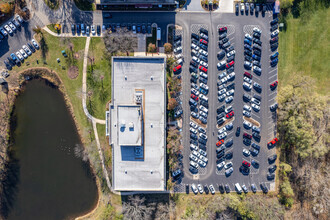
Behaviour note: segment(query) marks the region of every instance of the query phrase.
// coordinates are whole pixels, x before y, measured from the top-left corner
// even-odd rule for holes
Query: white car
[[[198,158],[192,154],[190,154],[189,159],[195,162],[199,161],[198,160]]]
[[[219,81],[223,84],[227,82],[228,80],[228,78],[226,77],[224,78]]]
[[[176,48],[172,51],[175,53],[180,53],[182,51],[182,47],[181,46]]]
[[[208,79],[208,75],[206,73],[202,72],[200,72],[200,76],[206,79]]]
[[[199,108],[200,110],[206,113],[208,113],[208,109],[201,105]]]
[[[246,129],[251,129],[252,128],[252,124],[251,123],[247,121],[243,121],[243,124]]]
[[[244,79],[244,81],[250,84],[252,83],[252,80],[250,78],[246,77],[242,78]]]
[[[9,34],[12,34],[13,32],[11,28],[7,25],[5,25],[4,28]]]
[[[226,93],[226,89],[225,88],[223,89],[219,91],[218,90],[218,95],[221,95]]]
[[[262,32],[259,28],[255,27],[253,28],[253,32],[257,32],[257,33],[261,34]]]
[[[207,115],[208,117],[207,113],[203,112],[204,111],[199,111],[199,115],[205,118],[206,119],[207,119]]]
[[[228,162],[224,167],[226,170],[233,166],[233,163],[232,162]]]
[[[201,38],[202,38],[207,41],[208,40],[208,36],[206,34],[202,33],[200,34]]]
[[[190,161],[190,166],[191,166],[197,169],[199,167],[198,163],[194,162],[195,161]]]
[[[248,67],[246,68],[251,69],[252,67],[252,63],[248,62],[249,61],[244,61],[244,67]]]
[[[226,61],[222,61],[217,64],[218,69],[225,67]]]
[[[223,85],[218,86],[218,91],[219,91],[225,88],[225,85],[221,84]],[[220,81],[220,83],[221,83],[221,82]]]
[[[244,148],[243,149],[243,155],[248,157],[249,155],[250,157],[250,151]]]
[[[179,59],[175,62],[178,64],[181,64],[182,66],[183,62],[183,59]]]
[[[201,49],[200,48],[199,53],[202,54],[207,57],[208,56],[208,52],[204,51],[206,50]]]
[[[250,118],[251,117],[251,113],[247,111],[243,110],[243,116],[249,117]]]
[[[175,55],[176,60],[177,59],[179,59],[183,58],[183,55],[182,54],[179,54]]]
[[[227,74],[228,73],[224,72],[219,75],[219,79],[221,79],[227,76]]]
[[[207,140],[207,135],[206,135],[202,133],[200,133],[199,135],[199,139],[200,138]]]
[[[210,89],[209,88],[206,84],[202,83],[200,83],[200,88],[202,88],[206,90]]]
[[[197,50],[195,51],[199,51],[200,48],[196,45],[192,43],[191,46],[191,48]]]
[[[244,105],[243,108],[245,110],[251,112],[251,110],[252,110],[250,106],[246,105]]]
[[[220,96],[219,95],[218,100],[221,102],[225,99],[226,95],[227,94],[224,94]]]
[[[202,61],[200,61],[200,65],[205,66],[203,67],[208,68],[208,64],[206,62]]]
[[[226,108],[225,111],[226,114],[232,111],[232,106],[230,106]]]
[[[16,54],[16,55],[19,59],[19,60],[23,61],[24,59],[24,58],[18,50],[15,54]]]
[[[194,145],[195,144],[190,144],[190,149],[196,151],[200,150],[199,149],[198,146]]]
[[[225,161],[223,161],[217,165],[217,169],[220,170],[224,167],[225,163]]]
[[[20,49],[19,51],[24,58],[27,59],[28,57],[28,56],[23,49]]]
[[[207,156],[207,152],[201,149],[199,149],[199,153],[205,157]]]
[[[197,51],[193,49],[191,51],[191,55],[194,56],[199,57],[200,55],[201,54]]]
[[[225,101],[227,103],[229,103],[233,101],[233,96],[230,96],[226,98]]]
[[[208,97],[204,96],[206,95],[201,94],[200,93],[199,98],[207,102],[208,101]]]
[[[235,77],[235,72],[231,72],[233,73],[228,74],[227,79],[230,80],[234,77]]]
[[[197,134],[197,130],[193,128],[190,128],[190,132],[196,134]]]
[[[257,105],[260,106],[261,102],[257,99],[256,98],[252,98],[252,100],[251,101]]]
[[[133,34],[136,34],[136,26],[134,25],[133,24],[132,29]]]
[[[192,151],[192,154],[199,158],[200,157],[200,153],[196,151]]]
[[[218,135],[218,139],[220,140],[226,138],[227,136],[227,132],[223,132],[222,134]]]
[[[201,167],[205,167],[206,165],[206,163],[200,159],[199,158],[198,163]]]
[[[32,39],[31,41],[34,47],[38,50],[40,47],[36,40]]]
[[[252,41],[252,39],[251,35],[247,34],[245,34],[245,38],[246,38],[251,41]]]
[[[196,186],[194,185],[196,184],[192,184],[191,187],[194,194],[197,194],[198,192],[198,190]]]
[[[240,4],[241,12],[244,12],[245,8],[244,3],[242,3]]]
[[[206,163],[208,162],[208,159],[206,157],[202,156],[200,156],[200,160],[201,160]]]
[[[196,89],[192,88],[191,91],[191,93],[197,96],[199,95],[199,93]]]
[[[252,85],[251,85],[246,82],[243,83],[243,88],[248,91],[250,91],[252,89]]]
[[[252,108],[256,111],[260,111],[260,106],[259,106],[255,104],[251,104]]]
[[[272,38],[276,37],[279,33],[279,30],[275,30],[275,31],[271,33],[271,38]]]
[[[213,185],[211,185],[213,184],[209,185],[209,187],[211,194],[215,194],[215,189]]]
[[[231,50],[233,51],[228,52],[226,56],[227,56],[227,58],[231,56],[235,55],[235,50]]]
[[[8,22],[9,27],[14,31],[16,31],[16,29],[15,25],[14,25],[10,22]]]
[[[22,47],[26,53],[30,56],[32,55],[32,53],[30,49],[25,45],[22,46]]]
[[[230,96],[234,94],[234,89],[232,89],[226,92],[227,97],[228,96]]]
[[[95,25],[91,25],[91,32],[94,36],[96,34],[95,27]]]
[[[203,188],[200,183],[199,185],[198,183],[197,187],[200,193],[202,194],[204,191],[203,192]]]
[[[194,61],[197,63],[200,63],[200,59],[195,56],[193,56],[192,59]]]
[[[199,126],[194,123],[194,122],[190,122],[190,126],[194,128],[195,129],[199,128],[197,127]]]
[[[218,130],[218,134],[221,134],[225,132],[226,131],[226,127],[222,127],[222,128]]]

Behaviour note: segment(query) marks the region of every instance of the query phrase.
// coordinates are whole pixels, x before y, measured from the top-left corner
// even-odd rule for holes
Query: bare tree
[[[137,46],[137,38],[131,33],[126,30],[122,29],[119,29],[116,34],[111,34],[107,32],[106,33],[103,39],[104,39],[105,46],[109,56],[111,56],[118,52],[124,52],[128,56],[131,51],[132,53]]]
[[[124,203],[123,206],[123,210],[124,218],[127,219],[137,220],[138,219],[151,219],[151,215],[154,210],[154,204],[148,204],[148,207],[145,203],[145,199],[144,197],[134,196],[135,197],[131,196],[127,199],[130,201]]]

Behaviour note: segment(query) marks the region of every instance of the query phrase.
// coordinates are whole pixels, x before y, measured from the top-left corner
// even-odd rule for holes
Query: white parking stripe
[[[274,77],[275,75],[277,78],[277,74],[275,74],[271,76],[267,79],[270,79]]]
[[[268,95],[271,96],[275,94],[276,96],[277,92],[277,91],[273,92]]]
[[[277,68],[274,69],[268,72],[271,73],[277,70]]]
[[[261,80],[261,79],[255,75],[253,77],[259,80],[260,82]]]
[[[274,100],[277,96],[272,97],[274,98],[267,100],[270,101]]]
[[[252,113],[252,116],[254,116],[260,119],[260,116],[256,115],[257,114]]]

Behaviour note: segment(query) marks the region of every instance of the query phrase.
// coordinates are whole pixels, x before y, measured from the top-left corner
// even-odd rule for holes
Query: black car
[[[237,3],[235,6],[235,13],[238,14],[239,12],[239,5]]]
[[[253,84],[254,89],[258,91],[261,91],[262,90],[262,86],[259,84],[255,82]]]
[[[194,144],[194,145],[198,146],[198,141],[196,140],[190,139],[190,144]]]
[[[205,28],[200,28],[200,33],[204,33],[204,34],[208,35],[208,30],[204,29]]]
[[[253,60],[252,63],[254,66],[259,66],[257,67],[261,68],[261,65],[259,61],[255,60]]]
[[[274,111],[278,108],[278,104],[276,103],[270,106],[270,111]]]
[[[277,155],[275,154],[273,155],[269,157],[268,156],[268,160],[269,164],[271,164],[275,162],[277,158]]]
[[[15,61],[10,57],[7,57],[7,58],[9,62],[12,66],[16,65]]]
[[[251,145],[251,140],[246,138],[243,138],[243,144],[245,144],[247,146]]]
[[[256,44],[254,44],[253,47],[254,50],[260,50],[261,52],[262,48],[262,47]]]
[[[273,37],[275,38],[270,39],[270,44],[272,44],[278,42],[278,37]]]
[[[257,50],[255,50],[254,49],[253,54],[255,54],[259,56],[261,56],[261,51]]]
[[[228,160],[232,159],[233,155],[233,152],[230,152],[226,154],[225,157],[227,160]]]
[[[180,35],[175,35],[174,37],[174,41],[177,41],[182,40],[182,36]]]
[[[225,112],[221,112],[223,113],[218,114],[216,118],[218,120],[224,117],[225,117]]]
[[[244,56],[245,61],[247,61],[252,62],[253,60],[251,56],[247,55]]]
[[[199,43],[199,41],[195,39],[193,39],[191,40],[193,44],[198,45]]]
[[[247,94],[243,94],[243,100],[247,102],[250,102],[251,98],[251,96]]]
[[[191,36],[191,38],[193,38],[199,41],[199,35],[198,35],[194,33],[192,33]]]
[[[277,167],[278,166],[274,165],[268,168],[268,169],[270,173],[274,173],[276,171]]]
[[[273,43],[275,44],[271,44],[271,50],[274,51],[278,48],[278,43]]]
[[[241,167],[240,165],[239,171],[244,175],[248,175],[250,171],[251,170],[247,167],[242,165]]]
[[[225,151],[224,150],[220,151],[218,154],[217,152],[217,157],[218,159],[224,156],[225,155]]]
[[[261,46],[262,46],[262,43],[259,39],[255,38],[253,39],[253,43],[257,44]]]
[[[273,173],[268,173],[267,176],[267,180],[274,180],[275,176],[275,174]]]
[[[8,70],[12,70],[12,65],[6,60],[4,60],[4,63],[5,65]]]
[[[268,192],[268,189],[265,183],[261,183],[260,186],[263,192],[266,193]]]
[[[230,193],[230,189],[227,183],[225,186],[225,189],[226,193]]]
[[[101,33],[101,29],[100,25],[97,25],[97,35],[100,35]]]
[[[218,42],[220,43],[218,44],[222,45],[228,42],[230,40],[226,37],[224,38]]]
[[[270,31],[272,32],[278,29],[278,24],[274,24],[276,25],[271,26]]]
[[[227,86],[227,90],[235,89],[235,82],[231,83],[231,84]]]
[[[217,125],[220,126],[226,121],[224,120],[226,119],[222,118],[217,121]]]
[[[238,137],[240,134],[240,127],[238,126],[236,130],[236,136]]]
[[[255,140],[260,141],[261,137],[259,133],[255,132],[252,133],[254,134],[252,134]]]
[[[234,72],[234,66],[231,66],[231,67],[227,69],[227,73],[229,74],[233,72]],[[228,80],[230,81],[234,80],[234,78],[230,79],[232,80]]]
[[[259,168],[259,163],[257,161],[253,160],[252,159],[251,164],[252,166],[257,169]]]
[[[225,49],[227,53],[233,50],[234,50],[234,46],[231,46]]]
[[[280,19],[277,18],[273,19],[270,23],[270,25],[274,25],[278,23],[279,20]]]
[[[199,78],[200,82],[201,82],[205,84],[207,84],[207,79],[206,79],[202,77]]]
[[[230,46],[230,42],[228,42],[224,44],[223,43],[222,48],[226,48]]]
[[[71,25],[71,29],[73,36],[75,34],[76,30],[75,31],[76,27],[75,29],[76,26],[75,25]]]
[[[200,104],[207,108],[209,107],[208,102],[207,102],[203,100],[202,101],[201,99]]]
[[[253,184],[251,184],[251,191],[254,193],[256,193],[257,189],[255,185]]]
[[[219,36],[219,40],[222,40],[227,37],[227,33],[224,33]]]
[[[257,32],[254,32],[253,35],[253,37],[259,39],[260,41],[261,34]]]
[[[228,63],[234,60],[235,58],[235,56],[231,56],[225,61]],[[227,72],[228,74],[228,69]],[[232,67],[233,67],[233,66],[232,65]]]
[[[192,133],[191,132],[190,137],[191,139],[196,140],[198,139],[197,135]]]
[[[200,44],[200,46],[203,50],[207,51],[208,49],[209,48],[205,45],[204,44]]]
[[[199,138],[198,141],[200,143],[206,145],[207,142],[208,141],[202,138]]]
[[[196,70],[198,69],[192,66],[190,66],[189,69],[190,73],[194,72],[197,73],[198,71]]]
[[[195,61],[191,60],[190,62],[190,66],[191,65],[197,68],[198,66],[198,65]]]
[[[217,113],[219,114],[225,111],[225,105],[222,106],[217,109]]]
[[[223,185],[221,183],[219,186],[219,190],[221,194],[224,194],[225,191]]]
[[[199,57],[200,59],[206,62],[208,62],[208,58],[205,56],[201,54]]]
[[[244,45],[244,49],[246,49],[250,51],[252,51],[252,49],[250,45],[246,44]]]
[[[226,54],[224,50],[220,50],[222,51],[218,52],[217,56],[218,58],[218,60],[220,60],[224,58],[225,54]]]
[[[198,173],[198,169],[195,168],[191,166],[190,165],[189,170],[192,174],[193,172],[193,174]]]
[[[244,55],[252,56],[252,52],[250,50],[246,50],[246,48],[244,51]]]

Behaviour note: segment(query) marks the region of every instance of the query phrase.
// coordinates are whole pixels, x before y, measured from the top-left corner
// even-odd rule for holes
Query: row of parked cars
[[[21,63],[35,52],[35,51],[40,49],[40,47],[36,40],[32,39],[31,42],[29,42],[21,47],[23,48],[14,53],[11,53],[9,57],[7,57],[7,60],[4,60],[4,64],[5,64],[7,69],[10,70],[11,70],[13,66],[18,65],[18,66],[22,64]]]
[[[256,3],[258,4],[250,3],[240,3],[240,6],[237,2],[235,5],[235,11],[238,16],[240,10],[242,15],[245,13],[247,15],[248,15],[250,10],[250,14],[253,15],[255,12],[257,16],[259,12],[262,12],[264,16],[265,15],[266,9],[266,4],[262,4]]]
[[[208,109],[209,108],[208,101],[208,97],[207,97],[209,89],[207,85],[208,77],[208,70],[207,72],[208,64],[208,32],[205,28],[200,28],[199,33],[191,33],[191,55],[192,59],[190,63],[189,71],[191,75],[191,94],[189,102],[191,112],[190,131],[190,148],[192,151],[189,157],[190,161],[190,171],[193,173],[197,173],[199,167],[206,167],[208,162],[207,154],[206,149],[206,145],[208,138],[206,134],[206,130],[203,125],[207,125]]]
[[[205,184],[203,188],[202,184],[197,184],[197,185],[193,183],[191,186],[191,188],[194,194],[199,194],[197,193],[203,194],[204,192],[208,195],[210,191],[213,196],[215,193],[216,192],[213,184],[209,185],[210,186],[206,185]],[[237,193],[241,194],[242,192],[247,193],[249,192],[248,188],[244,183],[241,187],[239,183],[236,183],[235,185],[235,189],[237,192]],[[231,190],[228,184],[222,185],[223,184],[219,184],[219,192],[222,194],[231,192]],[[268,191],[268,189],[265,183],[261,183],[260,186],[261,190],[265,193],[269,192]],[[252,192],[255,193],[257,192],[257,188],[255,184],[251,184],[251,186],[250,187]]]
[[[218,75],[217,84],[218,92],[217,90],[218,97],[218,101],[223,104],[217,108],[217,114],[216,119],[218,128],[218,132],[217,134],[218,140],[216,144],[217,170],[225,170],[225,174],[227,177],[231,175],[234,170],[232,162],[226,162],[226,160],[230,160],[234,157],[232,152],[227,152],[227,149],[233,146],[233,139],[230,139],[225,142],[226,137],[227,138],[228,134],[227,132],[233,129],[233,122],[225,124],[227,120],[228,120],[234,117],[234,111],[232,106],[228,106],[226,109],[226,104],[228,105],[234,100],[235,85],[234,81],[235,77],[234,67],[235,61],[235,56],[236,52],[234,47],[229,40],[227,32],[227,27],[224,26],[219,28],[218,32],[219,36],[219,42],[218,42],[220,50],[217,54],[217,57],[219,61],[216,68],[220,71]]]
[[[21,25],[24,21],[19,15],[15,15],[15,16],[12,20],[8,22],[2,27],[0,27],[0,42],[5,39],[8,35],[13,36],[16,31],[21,27]]]

